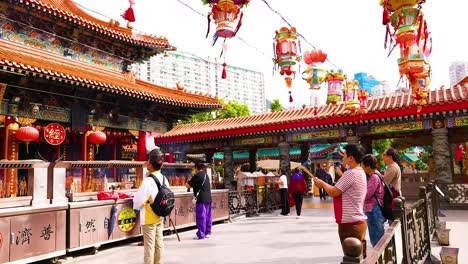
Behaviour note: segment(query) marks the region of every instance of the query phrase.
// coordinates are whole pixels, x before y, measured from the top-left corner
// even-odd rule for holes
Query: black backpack
[[[384,189],[383,204],[381,205],[378,200],[374,192],[374,197],[376,200],[382,212],[382,214],[386,219],[394,221],[393,220],[395,219],[393,213],[393,194],[397,192],[395,190],[392,184],[387,184],[384,179],[380,173],[375,173],[379,178],[384,187]]]
[[[162,186],[156,176],[155,176],[151,174],[150,175],[156,183],[158,190],[156,197],[151,205],[151,208],[156,215],[163,217],[169,216],[174,207],[175,202],[174,193],[165,184],[165,178],[163,175],[163,182]]]

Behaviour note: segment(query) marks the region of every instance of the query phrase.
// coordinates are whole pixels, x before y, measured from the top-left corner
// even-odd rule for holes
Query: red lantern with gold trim
[[[24,126],[26,127],[21,127],[16,133],[16,138],[21,141],[25,142],[26,146],[26,150],[28,154],[29,152],[29,143],[32,141],[37,141],[39,137],[39,132],[36,128],[29,126]]]

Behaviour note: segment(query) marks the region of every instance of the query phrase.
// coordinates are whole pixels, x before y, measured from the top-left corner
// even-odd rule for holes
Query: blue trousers
[[[371,212],[365,212],[366,215],[368,219],[367,220],[368,229],[371,242],[372,246],[375,247],[375,246],[384,234],[384,225],[385,219],[382,213],[380,208],[376,203],[373,208]]]
[[[196,223],[198,230],[196,234],[199,238],[205,238],[207,234],[208,235],[211,235],[212,221],[212,204],[210,203],[198,203],[197,202],[195,211],[196,215]]]

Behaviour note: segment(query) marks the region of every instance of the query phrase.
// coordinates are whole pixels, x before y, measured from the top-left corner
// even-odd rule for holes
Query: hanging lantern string
[[[291,28],[293,27],[286,19],[283,15],[273,8],[266,0],[262,0],[272,12],[276,14]],[[310,45],[312,48],[317,49],[314,45],[305,38],[301,33],[297,32],[297,34],[301,39],[302,37],[303,41]],[[339,68],[327,57],[326,61],[327,61],[336,68]]]

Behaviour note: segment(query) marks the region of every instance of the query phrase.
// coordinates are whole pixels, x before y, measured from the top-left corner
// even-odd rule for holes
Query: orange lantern
[[[211,7],[211,11],[208,15],[208,27],[206,37],[208,37],[210,30],[211,17],[215,20],[216,26],[217,24],[216,32],[213,37],[213,45],[217,42],[218,37],[227,38],[231,38],[235,36],[242,25],[242,21],[243,13],[239,11],[246,5],[251,1],[249,0],[202,0],[203,4],[209,4]],[[227,46],[223,44],[223,51],[224,59],[222,75],[223,79],[227,78],[226,69],[226,62],[225,60],[226,56]]]
[[[327,75],[327,71],[323,69],[318,68],[319,64],[324,62],[327,58],[327,54],[319,49],[315,49],[311,52],[307,51],[304,52],[304,62],[309,66],[302,74],[308,74],[307,78],[303,78],[306,82],[310,84],[310,89],[315,90],[320,89],[320,84],[325,80]]]
[[[277,65],[280,71],[280,75],[284,75],[288,76],[295,75],[295,71],[293,67],[301,60],[300,51],[300,43],[298,40],[298,35],[295,28],[293,27],[290,29],[283,27],[278,31],[276,31],[275,40],[274,46],[275,56],[273,60],[276,66]],[[285,77],[286,84],[288,88],[292,87],[292,77]],[[293,100],[291,95],[291,91],[289,91],[290,97],[290,102],[294,101]]]
[[[430,66],[428,61],[428,57],[431,53],[432,49],[432,39],[427,28],[427,23],[421,8],[425,0],[380,0],[383,7],[383,24],[387,26],[387,31],[385,41],[385,48],[388,41],[394,38],[395,42],[394,46],[390,48],[390,53],[397,44],[400,48],[400,57],[398,61],[400,76],[405,75],[409,81],[414,99],[419,111],[421,106],[427,104],[427,96],[429,88],[430,78]],[[390,33],[390,24],[394,29],[394,33]]]
[[[21,141],[25,142],[26,146],[26,150],[28,154],[29,152],[29,143],[32,141],[37,141],[39,137],[39,131],[35,128],[30,126],[20,127],[19,129],[16,133],[16,138]]]

